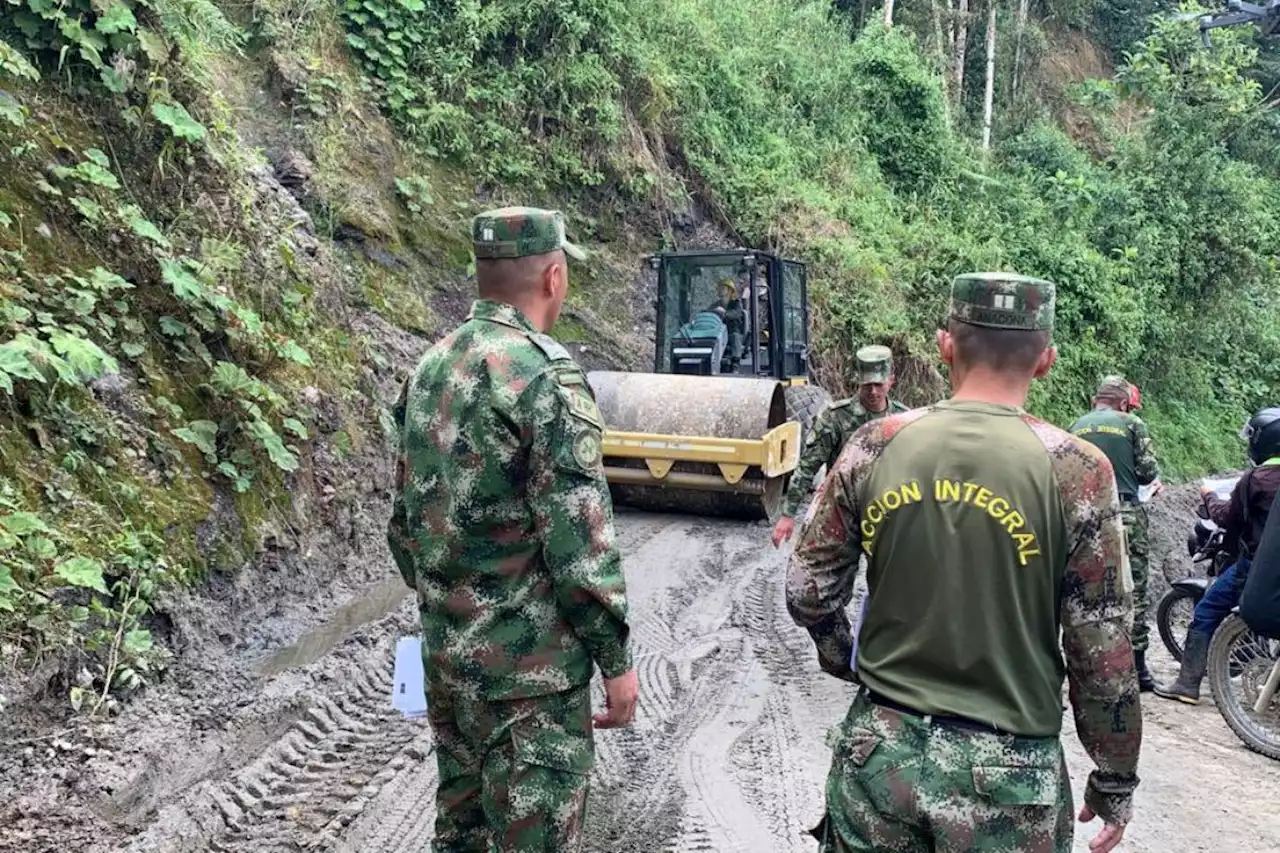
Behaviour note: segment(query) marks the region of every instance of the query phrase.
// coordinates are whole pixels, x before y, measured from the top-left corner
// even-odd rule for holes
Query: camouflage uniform
[[[1148,485],[1159,479],[1160,472],[1146,424],[1135,413],[1116,411],[1103,403],[1068,427],[1071,433],[1099,447],[1108,457],[1115,472],[1128,544],[1129,561],[1134,584],[1135,610],[1133,632],[1134,652],[1142,656],[1149,644],[1147,585],[1149,572],[1148,517],[1146,509],[1138,500],[1139,487]],[[1123,377],[1109,376],[1102,380],[1096,393],[1103,398],[1109,395],[1132,400],[1132,387]],[[1144,675],[1145,664],[1139,663],[1140,675]],[[1144,685],[1145,690],[1154,685]]]
[[[906,407],[895,400],[890,400],[885,410],[880,412],[868,412],[856,397],[834,403],[819,414],[809,430],[799,461],[791,479],[782,510],[782,515],[794,518],[819,470],[825,465],[829,471],[849,437],[864,424],[893,412],[907,411]],[[892,373],[892,353],[886,346],[867,346],[856,353],[859,369],[858,384],[887,382]]]
[[[434,853],[563,851],[579,849],[582,815],[594,753],[588,685],[595,664],[611,679],[631,669],[624,579],[613,527],[612,507],[601,463],[602,422],[584,375],[565,350],[511,305],[480,298],[466,321],[427,352],[404,387],[394,414],[400,433],[396,496],[387,538],[401,574],[417,593],[423,633],[429,719],[436,739],[439,776]],[[472,223],[477,258],[511,258],[563,250],[577,258],[581,251],[564,240],[563,219],[555,212],[516,208],[481,214]]]
[[[824,819],[813,832],[824,851],[1069,852],[1073,839],[1073,802],[1061,745],[1063,676],[1068,675],[1078,737],[1098,767],[1088,778],[1084,801],[1108,824],[1129,822],[1141,733],[1141,717],[1129,638],[1131,607],[1114,475],[1105,456],[1095,448],[1013,406],[951,400],[868,423],[850,439],[815,496],[789,568],[786,599],[793,620],[810,631],[823,671],[853,681],[850,626],[844,611],[851,595],[860,554],[867,556],[869,597],[857,648],[858,694],[833,740]],[[1054,287],[1048,282],[1005,274],[963,275],[952,284],[951,320],[1001,329],[1051,329]]]

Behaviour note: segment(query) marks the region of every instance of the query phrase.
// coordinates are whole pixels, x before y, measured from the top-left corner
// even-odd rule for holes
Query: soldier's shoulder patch
[[[539,333],[531,333],[528,338],[552,361],[572,361],[572,356],[562,345],[553,338],[545,334]]]
[[[601,463],[602,443],[600,434],[595,430],[584,428],[579,430],[573,441],[573,454],[576,461],[585,469],[593,469]]]
[[[557,390],[571,415],[590,424],[598,430],[604,430],[603,419],[595,400],[594,395],[582,372],[574,364],[573,369],[561,369],[554,372]]]

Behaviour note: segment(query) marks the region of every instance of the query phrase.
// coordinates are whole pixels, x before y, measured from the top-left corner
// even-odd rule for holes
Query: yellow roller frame
[[[612,431],[606,430],[603,436],[603,456],[644,460],[652,481],[666,481],[674,462],[697,462],[717,465],[726,484],[731,487],[739,484],[750,467],[759,467],[766,478],[782,476],[795,469],[799,459],[801,430],[799,422],[790,421],[776,427],[757,440]],[[610,479],[633,481],[637,473],[634,469],[605,468]]]

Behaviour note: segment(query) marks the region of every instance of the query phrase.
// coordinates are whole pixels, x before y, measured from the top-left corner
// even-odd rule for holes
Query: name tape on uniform
[[[1072,432],[1076,437],[1082,437],[1093,434],[1104,434],[1120,436],[1127,438],[1129,434],[1126,430],[1118,427],[1106,425],[1098,425],[1094,426],[1084,426]]]

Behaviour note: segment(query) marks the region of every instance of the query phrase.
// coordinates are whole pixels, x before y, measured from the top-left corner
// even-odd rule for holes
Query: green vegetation
[[[442,4],[413,0],[346,0],[343,15],[354,47],[390,115],[408,137],[493,181],[581,195],[584,184],[617,203],[694,194],[744,238],[808,259],[821,311],[820,359],[834,365],[855,342],[890,341],[909,362],[933,360],[932,335],[951,275],[966,269],[1013,269],[1058,281],[1060,368],[1034,391],[1033,409],[1058,423],[1071,421],[1102,374],[1120,370],[1142,385],[1152,429],[1174,476],[1240,463],[1235,431],[1248,410],[1267,403],[1280,373],[1276,312],[1280,281],[1268,237],[1279,210],[1280,163],[1270,142],[1275,123],[1256,77],[1257,54],[1251,29],[1220,30],[1212,51],[1201,48],[1194,24],[1166,17],[1132,20],[1157,10],[1149,3],[1082,3],[1058,11],[1058,19],[1099,34],[1108,49],[1129,56],[1113,79],[1055,80],[1049,61],[1064,25],[1032,22],[1017,40],[1012,8],[1000,10],[995,146],[979,150],[985,6],[973,8],[964,90],[945,92],[941,4],[905,6],[891,31],[824,2],[783,3],[766,0],[515,0],[486,4]],[[1013,92],[1008,69],[1019,51],[1021,87]],[[1068,113],[1075,139],[1055,121]],[[916,388],[918,400],[940,388]]]
[[[0,635],[9,650],[36,658],[67,650],[64,690],[72,707],[96,711],[143,684],[167,657],[146,626],[154,603],[168,588],[198,579],[206,568],[232,568],[253,554],[255,529],[241,542],[220,542],[222,563],[196,548],[195,528],[208,516],[214,488],[230,491],[247,520],[263,521],[262,512],[284,512],[285,477],[303,467],[316,414],[300,392],[308,386],[331,390],[350,375],[321,310],[313,304],[316,283],[296,261],[285,224],[257,205],[238,143],[212,105],[193,96],[200,65],[171,62],[171,47],[238,32],[211,3],[76,2],[59,5],[32,0],[0,20],[0,306]],[[324,352],[327,371],[316,372],[309,346]],[[98,104],[76,98],[82,86]]]
[[[400,328],[431,336],[443,328],[429,298],[433,285],[466,274],[466,218],[489,204],[516,201],[568,208],[578,239],[599,240],[597,259],[578,269],[573,303],[557,331],[569,340],[598,344],[600,319],[629,330],[636,254],[671,242],[670,213],[703,210],[736,239],[807,260],[815,303],[819,380],[838,391],[851,348],[874,340],[894,346],[911,403],[943,392],[932,345],[951,276],[967,269],[1010,269],[1059,282],[1059,368],[1033,391],[1032,410],[1061,424],[1075,417],[1101,374],[1119,370],[1138,382],[1169,479],[1240,464],[1237,425],[1280,381],[1280,276],[1270,238],[1280,217],[1280,166],[1271,101],[1275,47],[1259,52],[1248,29],[1218,31],[1212,51],[1201,47],[1193,24],[1146,16],[1165,6],[1148,0],[1080,0],[1017,24],[1015,3],[998,7],[993,145],[982,149],[986,5],[971,3],[966,39],[951,39],[961,21],[946,0],[901,4],[891,30],[869,5],[823,0],[345,0],[336,7],[308,0],[9,0],[0,13],[0,644],[9,662],[61,659],[59,690],[79,710],[107,708],[166,665],[153,613],[165,592],[250,560],[264,530],[297,520],[291,494],[309,480],[319,441],[333,460],[382,451],[366,373],[390,366],[353,330],[347,308],[373,311]],[[260,145],[302,150],[297,172],[320,245],[297,238],[298,219],[249,176],[264,159],[241,143],[241,131]],[[196,541],[218,494],[237,509],[236,540]],[[319,417],[317,394],[338,402],[342,423]]]

